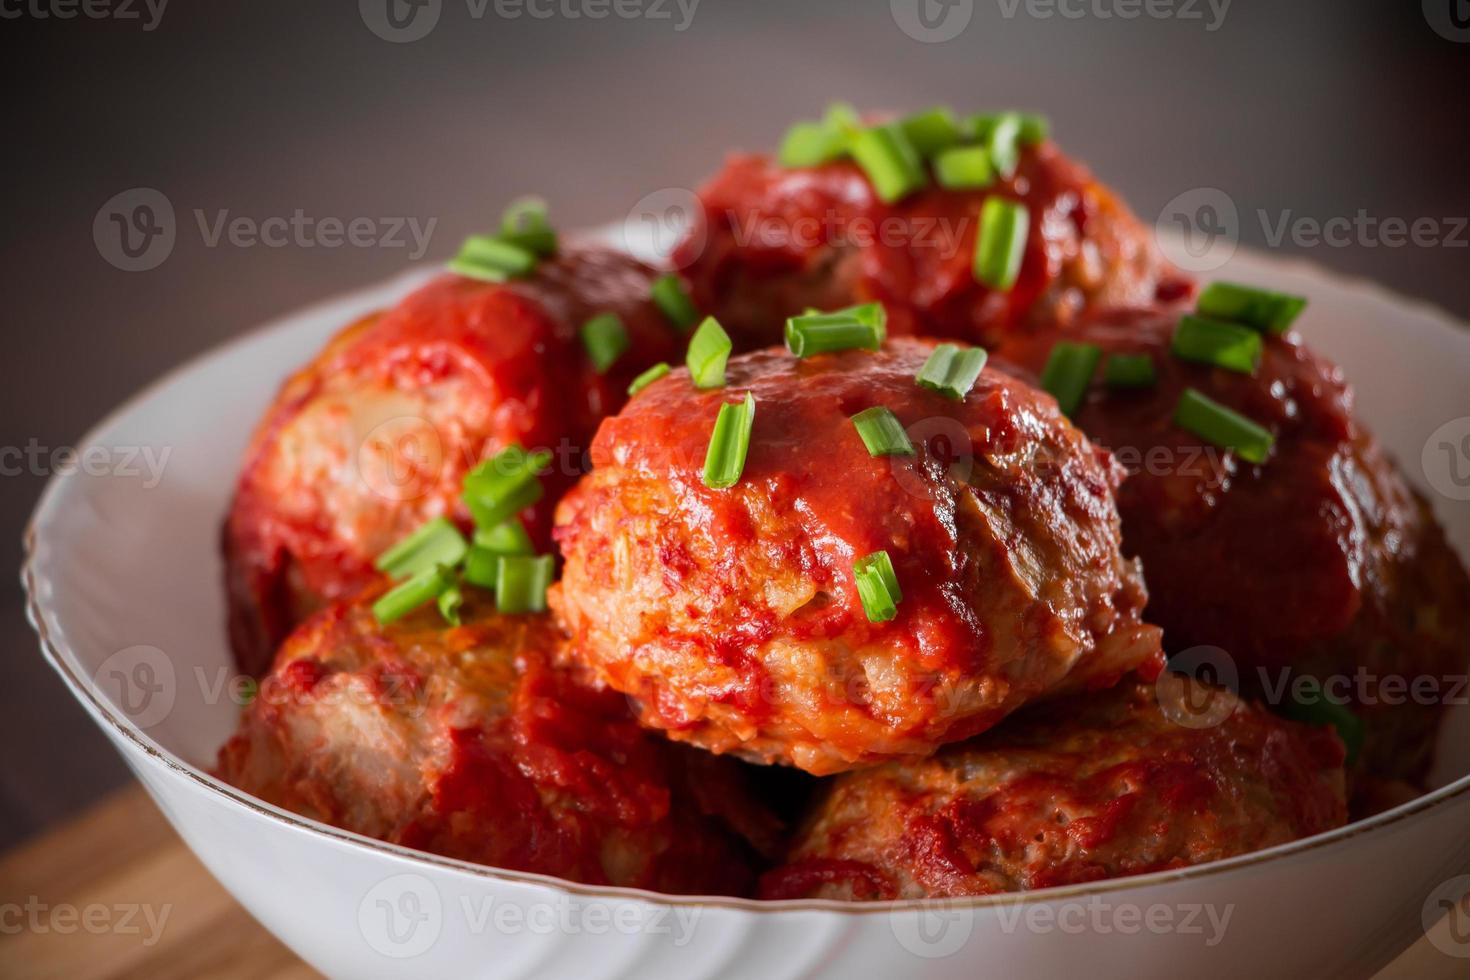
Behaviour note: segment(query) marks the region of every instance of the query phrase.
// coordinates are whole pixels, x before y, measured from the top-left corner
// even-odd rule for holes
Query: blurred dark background
[[[1037,108],[1050,114],[1057,139],[1119,189],[1148,223],[1182,192],[1219,187],[1238,205],[1242,243],[1268,248],[1268,230],[1257,217],[1433,219],[1444,236],[1470,211],[1470,130],[1463,116],[1470,57],[1466,0],[1393,3],[1331,0],[1151,0],[875,0],[684,0],[432,0],[419,16],[440,15],[426,37],[404,44],[382,39],[384,0],[206,2],[132,3],[98,19],[61,0],[0,0],[5,108],[0,266],[4,295],[0,447],[67,447],[116,404],[167,369],[269,318],[404,269],[415,247],[208,245],[193,216],[310,217],[435,220],[425,260],[443,260],[467,232],[483,229],[510,196],[535,190],[549,197],[561,227],[618,221],[649,191],[695,185],[732,148],[773,147],[787,123],[839,97],[865,107]],[[127,780],[122,764],[39,658],[13,574],[0,592],[0,745],[0,846],[14,842]],[[1279,248],[1470,315],[1470,232],[1453,244],[1390,247],[1357,233],[1343,246],[1283,242]],[[112,196],[139,186],[160,191],[177,211],[177,240],[166,260],[147,272],[117,269],[94,243],[93,220]],[[0,531],[7,567],[19,566],[21,528],[48,474],[11,466],[0,481]]]

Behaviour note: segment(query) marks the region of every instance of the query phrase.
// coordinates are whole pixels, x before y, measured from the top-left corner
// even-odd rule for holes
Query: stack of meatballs
[[[1439,723],[1437,696],[1380,697],[1389,681],[1445,695],[1470,661],[1470,581],[1425,504],[1354,415],[1352,389],[1292,331],[1304,301],[1242,284],[1197,285],[1167,265],[1129,209],[1051,142],[1044,118],[1014,111],[960,118],[944,108],[877,120],[841,107],[792,127],[775,156],[737,155],[700,192],[702,209],[665,269],[553,230],[538,202],[517,202],[496,233],[471,238],[447,270],[388,310],[351,325],[285,384],[253,436],[224,529],[231,639],[242,670],[262,680],[218,766],[223,778],[268,802],[355,832],[460,859],[585,882],[690,894],[876,900],[1026,890],[1198,864],[1322,832],[1422,789]]]

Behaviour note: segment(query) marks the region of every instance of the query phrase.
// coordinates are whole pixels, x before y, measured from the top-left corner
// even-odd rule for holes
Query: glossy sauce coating
[[[690,281],[695,303],[718,316],[741,344],[750,347],[779,342],[781,321],[810,307],[829,309],[876,299],[888,308],[891,334],[951,337],[984,344],[1036,325],[1069,322],[1086,308],[1174,300],[1188,294],[1192,285],[1160,259],[1146,230],[1108,189],[1097,183],[1086,169],[1047,142],[1023,150],[1015,175],[980,190],[947,190],[933,184],[892,205],[879,201],[862,169],[848,160],[811,168],[784,169],[761,155],[736,155],[700,191],[703,214],[673,257]],[[1009,291],[995,291],[975,281],[972,264],[982,204],[991,195],[1025,203],[1031,222],[1019,278]]]
[[[742,894],[749,889],[755,855],[742,833],[769,847],[777,829],[729,760],[714,760],[647,736],[630,718],[622,696],[579,686],[550,664],[563,637],[544,617],[497,617],[472,595],[465,626],[447,629],[431,607],[385,628],[372,618],[370,590],[359,602],[334,604],[313,617],[291,636],[220,758],[222,778],[269,802],[346,829],[423,850],[504,868],[550,874],[585,883],[623,885],[677,892]]]
[[[1119,558],[1112,465],[1060,416],[1050,398],[997,372],[987,371],[962,403],[918,387],[913,379],[933,347],[926,342],[902,338],[878,353],[855,351],[798,360],[782,349],[732,358],[727,389],[698,392],[681,370],[652,385],[603,425],[593,445],[594,470],[561,504],[556,534],[567,564],[551,600],[579,641],[571,651],[584,671],[635,697],[642,722],[707,748],[827,774],[901,755],[920,755],[991,726],[1024,702],[1065,689],[1107,684],[1158,654],[1158,633],[1138,619],[1144,596],[1135,570]],[[719,406],[751,392],[757,402],[749,453],[740,483],[728,490],[710,490],[700,481],[706,449]],[[870,623],[853,585],[853,561],[881,549],[889,553],[904,597],[892,622]],[[849,418],[874,405],[887,406],[910,431],[917,455],[873,458]]]
[[[531,278],[498,285],[445,273],[385,312],[354,325],[336,337],[312,363],[288,380],[258,428],[245,459],[224,537],[231,606],[231,635],[237,656],[247,672],[260,673],[289,629],[323,603],[349,597],[372,581],[376,555],[431,517],[447,514],[464,522],[468,517],[458,498],[462,478],[475,464],[513,443],[554,453],[544,501],[523,516],[544,546],[553,502],[582,472],[584,448],[602,415],[621,406],[627,384],[641,369],[682,349],[683,340],[649,301],[652,269],[606,249],[574,247],[541,264]],[[627,329],[631,347],[605,376],[595,372],[580,340],[580,326],[601,311],[618,313]]]
[[[1342,744],[1331,729],[1288,723],[1222,689],[1207,690],[1170,674],[1163,683],[1124,683],[1112,690],[1029,709],[976,740],[946,747],[931,759],[848,774],[832,780],[795,837],[787,864],[763,875],[761,894],[768,899],[821,898],[856,900],[962,896],[1037,889],[1182,867],[1245,853],[1337,827],[1346,821]],[[1184,708],[1204,697],[1208,716]]]
[[[1094,342],[1106,352],[1147,353],[1155,363],[1159,384],[1143,390],[1111,390],[1096,382],[1076,415],[1077,424],[1132,472],[1118,493],[1125,553],[1141,558],[1150,592],[1148,618],[1162,626],[1171,653],[1207,644],[1227,651],[1246,690],[1266,694],[1299,675],[1336,679],[1357,707],[1368,726],[1364,758],[1367,774],[1394,779],[1420,779],[1428,765],[1439,714],[1438,698],[1397,697],[1378,685],[1429,681],[1444,695],[1470,661],[1470,583],[1424,501],[1411,490],[1378,444],[1354,417],[1352,392],[1336,366],[1308,350],[1295,335],[1267,338],[1260,368],[1254,376],[1185,362],[1169,354],[1176,316],[1155,311],[1108,311],[1067,329],[1016,338],[997,352],[996,364],[1015,364],[1026,378],[1040,374],[1055,340]],[[1273,432],[1275,447],[1266,463],[1253,465],[1172,424],[1180,393],[1191,386]]]

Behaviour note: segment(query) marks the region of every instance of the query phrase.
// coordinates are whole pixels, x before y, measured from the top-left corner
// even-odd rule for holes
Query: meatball
[[[652,738],[635,724],[619,694],[582,688],[550,664],[563,636],[545,617],[498,617],[468,597],[463,627],[446,628],[432,607],[384,627],[370,612],[371,588],[361,600],[329,605],[291,634],[219,759],[222,778],[261,799],[311,818],[385,841],[497,867],[554,875],[585,883],[641,887],[678,893],[747,893],[753,881],[754,855],[746,837],[770,847],[776,827],[746,789],[737,764]]]
[[[699,192],[703,215],[674,254],[698,306],[716,315],[746,349],[779,342],[781,321],[810,307],[826,310],[866,301],[881,301],[890,313],[890,332],[988,342],[1036,325],[1068,323],[1087,308],[1177,299],[1190,291],[1190,284],[1160,257],[1147,230],[1109,189],[1049,141],[1023,149],[1014,175],[982,190],[948,190],[933,184],[891,205],[880,201],[864,172],[848,159],[810,168],[784,168],[762,155],[736,155]],[[983,202],[992,195],[1023,202],[1029,211],[1029,231],[1018,279],[1008,291],[993,290],[977,282],[972,265]]]
[[[1313,727],[1282,720],[1220,688],[1204,694],[1223,721],[1203,728],[1177,722],[1170,701],[1200,697],[1193,680],[1165,674],[1184,691],[1147,683],[1124,683],[1113,690],[1029,709],[987,735],[943,749],[927,761],[891,764],[841,776],[831,781],[791,844],[788,863],[762,876],[761,896],[772,899],[809,898],[860,900],[964,896],[1036,889],[1194,865],[1257,850],[1341,826],[1346,820],[1342,743],[1329,727]]]
[[[315,360],[288,380],[252,437],[224,532],[232,643],[242,669],[259,675],[290,628],[324,603],[349,597],[372,581],[375,556],[426,520],[445,514],[466,519],[459,497],[460,480],[476,463],[512,443],[553,451],[547,499],[524,516],[545,544],[553,499],[580,475],[584,448],[601,416],[620,407],[629,381],[640,370],[682,348],[681,341],[648,298],[654,271],[633,259],[599,248],[573,248],[541,264],[531,277],[499,285],[449,274],[438,277],[388,311],[356,323],[333,339]],[[582,324],[602,311],[618,314],[626,328],[630,347],[605,374],[597,373],[578,336]]]
[[[594,470],[562,501],[555,531],[565,559],[564,575],[549,599],[577,640],[568,650],[586,673],[633,698],[642,723],[704,748],[826,775],[900,756],[928,756],[939,744],[976,735],[1028,701],[1069,690],[1107,686],[1140,664],[1161,663],[1159,633],[1139,619],[1146,598],[1137,568],[1120,557],[1112,463],[1063,418],[1050,397],[1000,372],[986,370],[961,402],[916,385],[915,377],[934,347],[930,342],[902,337],[876,353],[848,351],[798,359],[780,349],[733,357],[725,390],[697,390],[684,370],[646,387],[621,413],[604,422],[592,446]],[[742,477],[729,490],[706,487],[700,472],[719,407],[749,392],[756,409]],[[891,620],[871,622],[855,583],[854,563],[886,551],[901,595]],[[915,455],[872,457],[849,416],[884,405],[911,434]]]
[[[1057,339],[1094,343],[1108,353],[1147,354],[1155,365],[1157,384],[1121,390],[1094,383],[1075,415],[1076,423],[1131,471],[1118,494],[1125,552],[1142,560],[1150,591],[1148,618],[1162,626],[1171,653],[1201,646],[1219,647],[1230,657],[1245,690],[1289,710],[1299,710],[1303,679],[1315,678],[1329,698],[1351,699],[1363,725],[1362,771],[1377,778],[1421,780],[1431,760],[1442,695],[1452,694],[1470,659],[1470,582],[1429,510],[1353,414],[1353,395],[1338,368],[1306,348],[1296,335],[1266,336],[1261,364],[1253,375],[1183,361],[1169,353],[1177,315],[1145,310],[1104,312],[1066,330],[1013,339],[997,354],[1030,376],[1041,371]],[[1193,388],[1272,431],[1276,440],[1268,460],[1256,466],[1173,424],[1175,408],[1184,389]],[[1428,683],[1437,694],[1415,695],[1414,685]]]

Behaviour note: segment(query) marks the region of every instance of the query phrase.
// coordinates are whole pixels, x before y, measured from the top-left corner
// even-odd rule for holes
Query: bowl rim
[[[818,912],[862,916],[942,909],[978,910],[1089,898],[1212,877],[1319,850],[1394,826],[1470,794],[1470,772],[1396,807],[1318,834],[1232,857],[1176,869],[1033,890],[954,898],[928,898],[865,902],[818,899],[768,900],[719,895],[677,895],[627,887],[587,885],[551,875],[505,869],[438,855],[379,840],[296,814],[247,794],[163,748],[97,693],[75,669],[81,662],[72,649],[52,634],[39,593],[38,548],[41,526],[74,474],[52,474],[25,525],[20,573],[27,619],[37,635],[42,654],[71,691],[98,723],[171,777],[180,776],[195,787],[289,829],[372,850],[390,857],[478,878],[549,888],[567,898],[641,902],[668,907],[711,907],[746,913]],[[261,341],[265,336],[297,329],[303,319],[426,279],[429,267],[416,267],[368,286],[339,293],[269,320],[198,353],[159,376],[94,423],[76,443],[79,449],[95,443],[100,435],[179,378],[229,356],[237,348]],[[1239,252],[1287,271],[1325,281],[1337,290],[1412,311],[1436,321],[1435,327],[1470,334],[1470,325],[1436,304],[1395,291],[1365,277],[1342,274],[1300,257],[1281,257],[1242,247]]]

